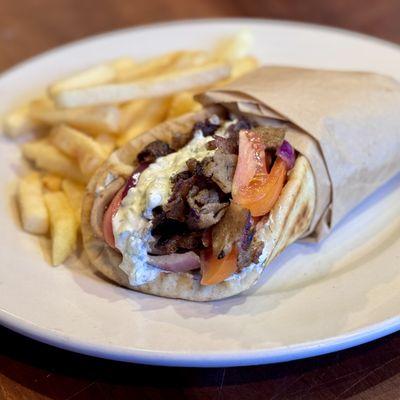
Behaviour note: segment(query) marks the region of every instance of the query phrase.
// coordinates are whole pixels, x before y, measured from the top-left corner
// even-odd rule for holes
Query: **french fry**
[[[73,251],[75,250],[77,241],[77,233],[78,225],[76,220],[74,211],[71,206],[67,197],[63,192],[59,191],[57,192],[49,192],[44,195],[45,203],[49,214],[50,222],[50,227],[52,243],[52,264],[56,266],[64,262]]]
[[[5,134],[11,138],[15,138],[19,136],[42,133],[46,130],[46,125],[32,117],[32,111],[42,111],[54,108],[53,102],[46,96],[42,96],[31,101],[17,108],[8,114],[3,119],[3,129]]]
[[[114,68],[110,65],[106,64],[101,64],[76,73],[70,76],[60,80],[56,82],[49,87],[49,93],[52,95],[61,91],[89,87],[91,86],[105,84],[113,81],[116,77],[116,72]]]
[[[52,99],[46,94],[34,99],[29,102],[29,106],[31,111],[38,111],[51,110],[55,108],[54,101],[53,103]]]
[[[165,120],[169,108],[170,102],[170,98],[162,98],[158,99],[155,99],[150,102],[147,107],[145,107],[143,111],[133,122],[131,127],[118,138],[117,143],[119,147],[126,143],[130,140],[155,126],[161,122]]]
[[[170,71],[202,66],[212,62],[210,58],[209,54],[204,51],[181,51],[177,56],[173,62],[165,69]]]
[[[69,156],[78,160],[81,171],[85,176],[90,177],[94,172],[104,161],[106,157],[103,147],[92,138],[77,130],[66,125],[57,125],[52,130],[50,134],[50,141],[60,150]]]
[[[136,64],[131,68],[124,71],[120,70],[117,78],[117,82],[125,82],[137,80],[152,77],[164,72],[169,67],[181,56],[183,52],[175,52],[167,53],[157,57],[151,58],[148,60],[143,61]]]
[[[251,56],[246,56],[236,60],[232,63],[232,67],[231,78],[232,80],[237,78],[255,69],[259,66],[259,62],[258,61],[255,57]]]
[[[82,201],[83,199],[85,187],[82,185],[67,179],[62,180],[62,189],[66,195],[74,211],[76,219],[80,226],[81,218]]]
[[[35,172],[32,172],[20,180],[18,188],[17,197],[21,218],[23,229],[28,232],[35,234],[43,234],[47,233],[49,225],[49,221],[47,209],[45,205],[42,188],[42,184],[39,173]]]
[[[217,87],[223,86],[233,81],[239,77],[255,69],[259,66],[258,60],[254,57],[250,56],[246,56],[235,60],[232,64],[232,72],[229,78],[219,82],[214,86]]]
[[[62,90],[70,89],[74,89],[98,85],[112,82],[118,79],[120,75],[122,76],[132,70],[136,64],[131,57],[122,57],[103,64],[98,65],[76,73],[61,80],[57,81],[49,87],[49,93],[55,93]]]
[[[235,35],[229,38],[224,39],[219,42],[215,48],[213,52],[213,57],[216,61],[225,62],[231,63],[240,58],[246,56],[250,48],[253,43],[253,36],[249,30],[242,30]]]
[[[204,51],[177,51],[175,52],[167,53],[158,57],[153,58],[131,66],[125,65],[121,68],[117,77],[116,82],[130,82],[144,79],[154,77],[158,75],[163,74],[181,69],[184,69],[203,65],[210,62],[209,55]]]
[[[84,183],[86,179],[80,170],[76,162],[64,154],[54,146],[46,141],[42,140],[25,143],[22,146],[22,152],[25,158],[33,162],[38,169],[78,181]]]
[[[44,125],[38,121],[35,120],[31,117],[29,104],[23,106],[16,109],[5,116],[3,120],[3,130],[6,135],[12,138],[15,138],[23,135],[40,133],[43,129]]]
[[[152,101],[151,99],[143,99],[141,100],[134,100],[124,104],[120,107],[121,117],[121,122],[120,124],[121,132],[125,132],[133,123],[146,109]]]
[[[58,106],[67,108],[107,104],[120,103],[131,100],[145,98],[151,98],[171,95],[181,91],[189,90],[213,84],[230,76],[231,66],[221,63],[214,63],[203,66],[190,68],[165,74],[154,78],[123,84],[104,85],[82,89],[60,91],[53,97]]]
[[[96,137],[96,142],[100,144],[101,145],[106,156],[110,155],[113,151],[115,149],[116,145],[115,137],[113,137],[107,134],[101,134]]]
[[[48,173],[44,173],[41,179],[42,179],[43,186],[47,189],[51,191],[59,191],[61,188],[62,178],[59,176],[52,174]]]
[[[93,135],[104,133],[114,134],[119,132],[120,120],[120,112],[118,108],[114,106],[102,106],[98,107],[71,109],[37,110],[32,110],[31,115],[35,120],[48,125],[53,125],[65,123],[82,130]]]
[[[201,109],[201,105],[193,99],[193,92],[181,92],[181,93],[174,95],[172,99],[170,108],[168,112],[167,119],[175,118],[186,113],[193,112]]]
[[[109,62],[109,65],[114,69],[116,76],[114,80],[118,82],[122,78],[128,74],[129,72],[135,68],[137,64],[132,58],[128,57],[121,57],[123,58],[116,59]]]

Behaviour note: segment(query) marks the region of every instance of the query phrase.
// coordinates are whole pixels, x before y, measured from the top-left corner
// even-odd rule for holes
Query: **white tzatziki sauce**
[[[113,230],[117,248],[121,251],[123,258],[120,268],[128,275],[130,284],[135,287],[156,279],[161,270],[147,263],[148,257],[148,243],[151,238],[151,226],[152,210],[156,207],[165,204],[168,200],[172,191],[170,178],[176,174],[187,169],[186,161],[191,158],[201,161],[206,157],[214,155],[215,150],[208,150],[206,144],[213,139],[212,136],[204,137],[202,132],[198,129],[190,142],[178,151],[159,158],[142,172],[137,185],[129,190],[112,220]],[[226,123],[220,130],[226,130]]]

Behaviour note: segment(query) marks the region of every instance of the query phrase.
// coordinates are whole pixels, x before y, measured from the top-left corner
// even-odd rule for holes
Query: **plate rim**
[[[375,324],[369,325],[349,333],[320,340],[262,350],[224,351],[210,351],[206,353],[200,351],[180,352],[158,351],[139,349],[133,349],[128,347],[111,345],[103,346],[98,346],[94,343],[90,343],[72,335],[65,335],[57,331],[43,328],[0,309],[0,324],[13,331],[29,338],[61,349],[99,358],[146,365],[177,367],[199,367],[203,368],[216,367],[231,367],[272,364],[298,360],[332,353],[361,345],[389,335],[400,330],[400,315]]]
[[[361,32],[334,26],[308,22],[298,21],[293,21],[282,19],[256,18],[248,17],[209,17],[211,18],[178,19],[157,22],[153,23],[151,22],[113,30],[109,30],[92,35],[87,35],[81,38],[67,42],[59,46],[54,46],[44,51],[20,61],[4,70],[0,71],[0,80],[4,79],[7,75],[12,73],[28,64],[32,63],[43,57],[52,55],[58,51],[63,51],[71,47],[84,44],[93,40],[99,40],[104,37],[115,36],[133,31],[165,27],[173,25],[201,24],[208,23],[241,23],[258,24],[262,25],[266,23],[272,25],[283,25],[316,29],[345,35],[349,35],[390,47],[396,50],[400,51],[400,44],[381,38]]]
[[[73,352],[106,359],[150,365],[188,367],[218,367],[255,365],[276,363],[312,357],[339,351],[366,343],[383,337],[400,330],[400,314],[377,323],[344,334],[315,341],[303,342],[299,344],[266,349],[236,351],[210,351],[206,353],[198,351],[158,351],[131,348],[122,346],[98,344],[88,342],[70,334],[66,335],[54,330],[43,328],[6,311],[0,307],[0,324],[11,330],[40,342]],[[87,36],[49,49],[15,64],[0,73],[0,82],[32,63],[39,61],[43,57],[51,56],[60,51],[67,51],[72,47],[82,45],[108,37],[127,33],[171,26],[212,23],[226,23],[272,25],[303,28],[335,33],[362,39],[400,51],[400,44],[359,32],[327,25],[277,19],[255,18],[217,18],[184,19],[142,24]]]

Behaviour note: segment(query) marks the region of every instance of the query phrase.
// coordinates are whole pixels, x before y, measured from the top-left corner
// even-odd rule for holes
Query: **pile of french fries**
[[[85,185],[96,170],[113,150],[165,120],[198,110],[201,106],[194,99],[194,94],[205,89],[225,84],[258,67],[258,61],[248,53],[251,42],[250,32],[240,32],[236,36],[222,40],[211,51],[176,51],[142,61],[126,57],[100,64],[53,83],[42,96],[28,102],[4,117],[3,122],[3,132],[11,138],[27,137],[21,147],[23,156],[31,165],[33,171],[20,179],[17,196],[23,229],[37,235],[50,235],[52,242],[52,265],[60,265],[75,250],[79,236],[81,206]]]

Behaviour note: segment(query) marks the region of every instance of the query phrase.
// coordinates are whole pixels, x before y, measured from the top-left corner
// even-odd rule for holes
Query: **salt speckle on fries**
[[[220,86],[258,67],[258,61],[248,53],[252,38],[249,32],[243,31],[232,37],[223,39],[210,51],[198,50],[180,50],[145,59],[125,57],[105,61],[98,65],[93,65],[50,84],[41,96],[21,105],[3,118],[3,132],[11,138],[21,138],[26,142],[21,146],[22,154],[36,171],[20,179],[17,195],[23,229],[30,233],[45,234],[51,231],[52,245],[52,264],[59,265],[76,249],[84,186],[98,167],[115,149],[163,121],[198,110],[202,107],[194,99],[195,94],[205,88]]]

